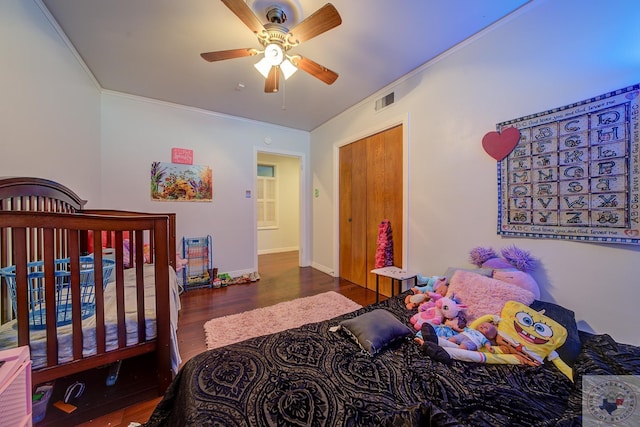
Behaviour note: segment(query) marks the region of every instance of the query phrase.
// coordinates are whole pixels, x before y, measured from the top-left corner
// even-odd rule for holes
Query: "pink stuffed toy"
[[[417,312],[410,320],[416,330],[421,330],[422,324],[426,322],[437,325],[441,324],[447,319],[452,319],[456,317],[460,311],[468,308],[467,305],[457,302],[454,298],[442,297],[424,309],[422,305]],[[424,305],[430,302],[423,304]]]

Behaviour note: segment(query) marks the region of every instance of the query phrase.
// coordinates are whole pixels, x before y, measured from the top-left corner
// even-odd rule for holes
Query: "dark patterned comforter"
[[[574,384],[551,364],[538,367],[503,365],[488,365],[454,361],[450,366],[436,362],[421,354],[418,345],[409,339],[397,342],[373,357],[363,353],[343,332],[332,332],[328,330],[340,321],[377,308],[386,308],[408,324],[412,313],[406,310],[402,295],[325,322],[315,323],[205,352],[188,361],[176,377],[145,426],[455,426],[581,426],[582,397],[581,380],[582,375],[640,375],[640,348],[616,343],[607,335],[582,335],[584,345],[574,367]]]

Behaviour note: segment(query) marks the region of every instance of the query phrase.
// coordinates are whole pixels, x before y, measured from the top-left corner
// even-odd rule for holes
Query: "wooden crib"
[[[1,326],[15,331],[17,346],[30,346],[33,354],[37,332],[43,341],[44,361],[32,370],[34,385],[118,361],[153,352],[157,363],[158,392],[163,393],[172,379],[172,351],[178,351],[171,337],[175,335],[176,318],[172,323],[171,314],[177,296],[174,270],[176,253],[175,214],[142,213],[112,210],[84,210],[85,202],[67,187],[52,181],[39,178],[20,177],[16,178],[0,178],[0,268],[10,267],[15,273],[15,302],[9,297],[7,276],[1,279],[2,290],[0,294]],[[70,270],[69,286],[72,305],[69,325],[60,326],[55,310],[45,310],[46,322],[41,331],[34,331],[29,318],[33,297],[30,263],[38,263],[43,273],[44,291],[40,292],[45,307],[58,307],[55,286],[46,286],[55,280],[60,259],[67,259]],[[91,319],[91,330],[87,329],[87,320],[81,315],[80,284],[81,256],[88,254],[90,248],[112,248],[114,265],[112,274],[115,280],[103,287],[103,269],[94,267],[95,297],[95,313]],[[69,334],[71,355],[61,357],[61,334]],[[103,249],[92,252],[93,265],[100,266],[104,264]],[[125,243],[128,238],[131,249],[129,262],[125,262]],[[107,341],[107,330],[116,331],[117,339]],[[105,297],[108,293],[114,313],[106,309]],[[87,349],[88,335],[95,336],[93,348]],[[126,326],[132,323],[136,325],[133,332]],[[149,295],[155,295],[153,304],[149,304]],[[155,312],[155,318],[149,318],[149,311]],[[131,282],[126,282],[124,277],[131,277]]]

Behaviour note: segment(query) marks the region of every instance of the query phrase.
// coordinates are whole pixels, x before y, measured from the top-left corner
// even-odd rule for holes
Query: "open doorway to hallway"
[[[301,161],[300,157],[275,153],[257,152],[257,185],[256,189],[257,229],[257,254],[260,255],[283,252],[297,251],[301,250],[300,239],[300,225]]]

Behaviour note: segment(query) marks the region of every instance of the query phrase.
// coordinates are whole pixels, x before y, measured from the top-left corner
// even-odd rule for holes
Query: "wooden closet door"
[[[393,233],[394,253],[394,265],[402,266],[403,158],[402,125],[352,143],[340,149],[339,169],[340,173],[339,223],[340,277],[364,287],[375,290],[375,276],[368,272],[375,267],[379,223],[384,219],[390,220]],[[381,294],[390,295],[390,283],[381,278],[380,288]]]
[[[340,276],[349,281],[365,287],[367,283],[367,271],[366,244],[367,240],[366,229],[366,141],[361,140],[346,146],[340,149],[340,182],[339,223]]]

